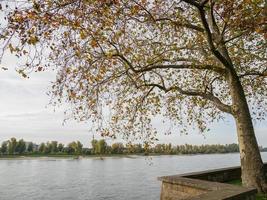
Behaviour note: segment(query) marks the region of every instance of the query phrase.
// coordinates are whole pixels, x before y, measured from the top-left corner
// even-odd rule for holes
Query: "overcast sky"
[[[37,143],[54,140],[62,142],[66,144],[74,140],[79,140],[86,146],[88,146],[92,137],[92,133],[89,132],[90,128],[90,124],[80,123],[73,121],[69,121],[63,126],[64,115],[63,112],[66,107],[57,108],[55,112],[53,107],[48,106],[49,98],[46,93],[49,89],[50,84],[54,79],[56,75],[51,72],[32,73],[29,79],[22,78],[15,70],[15,68],[19,61],[11,56],[7,56],[3,61],[1,66],[8,67],[8,71],[0,70],[0,142],[8,139],[11,137],[23,138],[27,141],[33,141]],[[171,142],[174,144],[182,144],[186,143],[195,144],[215,144],[236,143],[237,141],[235,126],[231,117],[227,117],[225,121],[212,125],[210,133],[209,133],[204,136],[194,132],[188,135],[181,135],[178,129],[176,134],[170,135],[164,135],[163,133],[159,133],[160,142]],[[267,122],[256,123],[255,128],[258,139],[260,145],[267,146],[267,139],[266,135],[267,131]],[[161,119],[157,119],[159,123],[155,123],[160,126]]]
[[[0,68],[0,143],[12,137],[23,138],[27,141],[33,141],[37,143],[54,140],[62,142],[66,144],[74,140],[79,140],[86,146],[88,146],[92,138],[92,133],[89,132],[90,128],[90,123],[80,123],[73,121],[69,121],[64,125],[62,124],[65,117],[63,113],[67,105],[64,106],[54,111],[53,107],[47,106],[49,102],[49,97],[45,94],[49,90],[50,82],[54,80],[55,74],[50,72],[34,73],[27,79],[21,78],[15,70],[15,68],[20,62],[13,56],[7,56],[2,61]],[[192,131],[192,133],[188,135],[180,135],[178,128],[175,134],[164,136],[163,131],[159,131],[159,142],[170,142],[174,144],[182,144],[186,143],[195,144],[214,144],[237,143],[236,131],[234,123],[231,117],[227,117],[225,121],[212,125],[210,133],[209,133],[204,136]],[[256,134],[260,145],[267,146],[267,121],[255,124]],[[155,124],[158,126],[159,130],[163,130],[161,123],[160,124],[161,119],[157,119]],[[1,66],[9,68],[8,72],[1,70]],[[0,13],[0,18],[2,24],[3,14],[3,13]]]

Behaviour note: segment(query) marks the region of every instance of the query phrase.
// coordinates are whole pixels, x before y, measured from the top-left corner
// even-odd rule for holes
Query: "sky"
[[[65,118],[64,111],[68,105],[54,108],[49,103],[50,97],[46,94],[49,90],[51,83],[55,78],[54,72],[40,72],[31,74],[29,79],[22,78],[15,70],[16,66],[19,65],[19,60],[12,56],[8,55],[2,60],[1,67],[6,67],[9,69],[6,71],[0,69],[0,142],[4,141],[12,137],[21,138],[27,141],[31,141],[38,143],[56,140],[65,144],[75,140],[79,140],[86,146],[90,146],[90,142],[93,134],[90,130],[90,122],[82,123],[70,120],[63,124]],[[175,134],[169,135],[163,134],[163,127],[159,127],[159,132],[158,137],[160,143],[186,144],[184,143],[201,145],[202,144],[218,144],[237,143],[236,131],[234,122],[231,117],[226,117],[227,120],[211,125],[211,131],[204,135],[198,133],[193,131],[187,135],[181,135],[178,128]],[[257,138],[260,146],[267,146],[267,121],[254,124]],[[157,118],[154,124],[160,126],[162,118]],[[96,133],[95,138],[101,138]],[[109,140],[109,142],[116,142]]]

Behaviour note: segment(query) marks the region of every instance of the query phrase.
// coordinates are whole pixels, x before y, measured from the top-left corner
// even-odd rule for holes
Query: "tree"
[[[66,147],[64,147],[63,152],[67,154],[73,154],[74,150],[73,152],[73,149],[68,146]]]
[[[26,149],[26,144],[24,140],[22,139],[20,139],[17,144],[15,149],[17,149],[15,151],[20,154],[24,153]]]
[[[8,154],[12,155],[13,154],[17,151],[14,150],[16,150],[17,142],[16,138],[10,138],[12,139],[8,140]]]
[[[122,154],[124,150],[124,147],[123,143],[113,143],[111,147],[111,152],[115,154]]]
[[[92,151],[92,153],[95,154],[97,153],[97,147],[98,141],[94,139],[91,141]]]
[[[1,152],[2,154],[6,154],[8,149],[8,142],[3,142],[1,145]]]
[[[39,150],[40,153],[45,153],[46,146],[45,143],[41,143],[38,150]]]
[[[52,141],[51,144],[51,152],[53,153],[57,153],[58,151],[58,142],[56,141]]]
[[[258,120],[266,117],[266,70],[266,30],[264,8],[265,4],[264,0],[183,0],[179,1],[163,0],[122,1],[118,0],[96,1],[63,1],[37,0],[9,12],[6,30],[2,34],[4,48],[8,49],[19,57],[27,57],[25,67],[18,71],[26,78],[30,70],[42,71],[50,67],[56,68],[58,73],[57,79],[51,93],[57,103],[65,99],[73,105],[74,118],[82,120],[91,119],[98,124],[102,135],[116,137],[116,133],[122,133],[125,138],[142,138],[145,144],[155,140],[155,130],[151,124],[153,116],[162,115],[176,125],[181,125],[184,131],[190,126],[195,126],[202,132],[208,131],[207,124],[231,114],[236,123],[242,171],[242,181],[244,185],[256,187],[261,193],[267,190],[262,161],[259,151],[251,118]],[[97,123],[101,120],[107,122],[101,108],[110,107],[112,117],[108,123]],[[33,49],[37,52],[33,55],[43,56],[32,56]]]
[[[68,153],[71,154],[75,153],[77,146],[76,142],[74,141],[68,144]]]
[[[44,153],[46,154],[50,154],[52,151],[52,143],[51,142],[47,142],[45,146]]]
[[[108,146],[105,140],[104,139],[100,139],[97,143],[96,148],[96,153],[99,154],[105,154],[107,150],[107,146]]]
[[[75,142],[74,140],[73,142],[72,142],[69,144],[68,145],[69,150],[68,150],[70,154],[74,154],[73,153],[80,155],[82,152],[82,148],[83,146],[80,141]]]
[[[76,154],[79,154],[79,156],[82,152],[83,145],[82,144],[80,141],[77,141],[76,146]]]
[[[167,144],[165,146],[165,152],[169,154],[172,152],[172,147],[171,143]]]
[[[27,148],[27,152],[32,153],[33,151],[33,142],[29,142]]]
[[[141,144],[135,144],[133,145],[134,153],[143,153],[144,151],[144,149],[143,149]]]
[[[82,154],[85,155],[90,155],[91,154],[91,150],[88,148],[83,148],[82,150]]]
[[[58,150],[59,152],[63,152],[64,146],[62,143],[59,143],[58,146]]]
[[[157,144],[154,148],[154,152],[157,153],[165,153],[164,150],[164,145],[160,144]]]

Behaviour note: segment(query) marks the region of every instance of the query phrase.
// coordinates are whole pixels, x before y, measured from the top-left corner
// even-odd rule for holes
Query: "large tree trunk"
[[[266,179],[264,171],[264,166],[261,157],[255,134],[251,117],[245,94],[242,85],[233,65],[232,61],[230,57],[226,46],[222,39],[223,38],[214,18],[212,8],[208,14],[209,22],[206,21],[206,14],[203,8],[199,9],[199,10],[203,25],[206,31],[207,35],[207,40],[212,52],[217,59],[225,66],[227,72],[226,76],[229,87],[232,100],[232,112],[236,122],[237,131],[239,143],[241,163],[242,175],[242,182],[245,186],[252,187],[256,187],[260,193],[267,193],[267,188]],[[218,47],[214,46],[214,43],[220,44]]]
[[[235,71],[231,71],[233,72],[229,72],[228,79],[228,83],[229,83],[232,100],[233,106],[233,113],[236,123],[240,152],[241,163],[242,175],[242,182],[244,186],[252,187],[256,187],[258,190],[258,192],[265,193],[267,192],[266,177],[265,178],[264,166],[261,157],[253,126],[253,125],[249,109],[246,99],[244,91],[238,76],[236,75]]]

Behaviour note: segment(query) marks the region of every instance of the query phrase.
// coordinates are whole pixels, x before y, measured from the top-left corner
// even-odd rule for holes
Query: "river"
[[[102,159],[92,158],[87,158],[78,160],[54,158],[42,159],[28,159],[22,160],[18,159],[0,160],[0,199],[3,200],[155,200],[159,199],[160,193],[160,183],[156,178],[160,176],[179,174],[184,173],[239,165],[239,154],[215,154],[211,155],[193,155],[179,156],[181,155],[144,157],[140,156],[126,157],[111,157]],[[267,152],[262,153],[263,161],[267,161]]]

